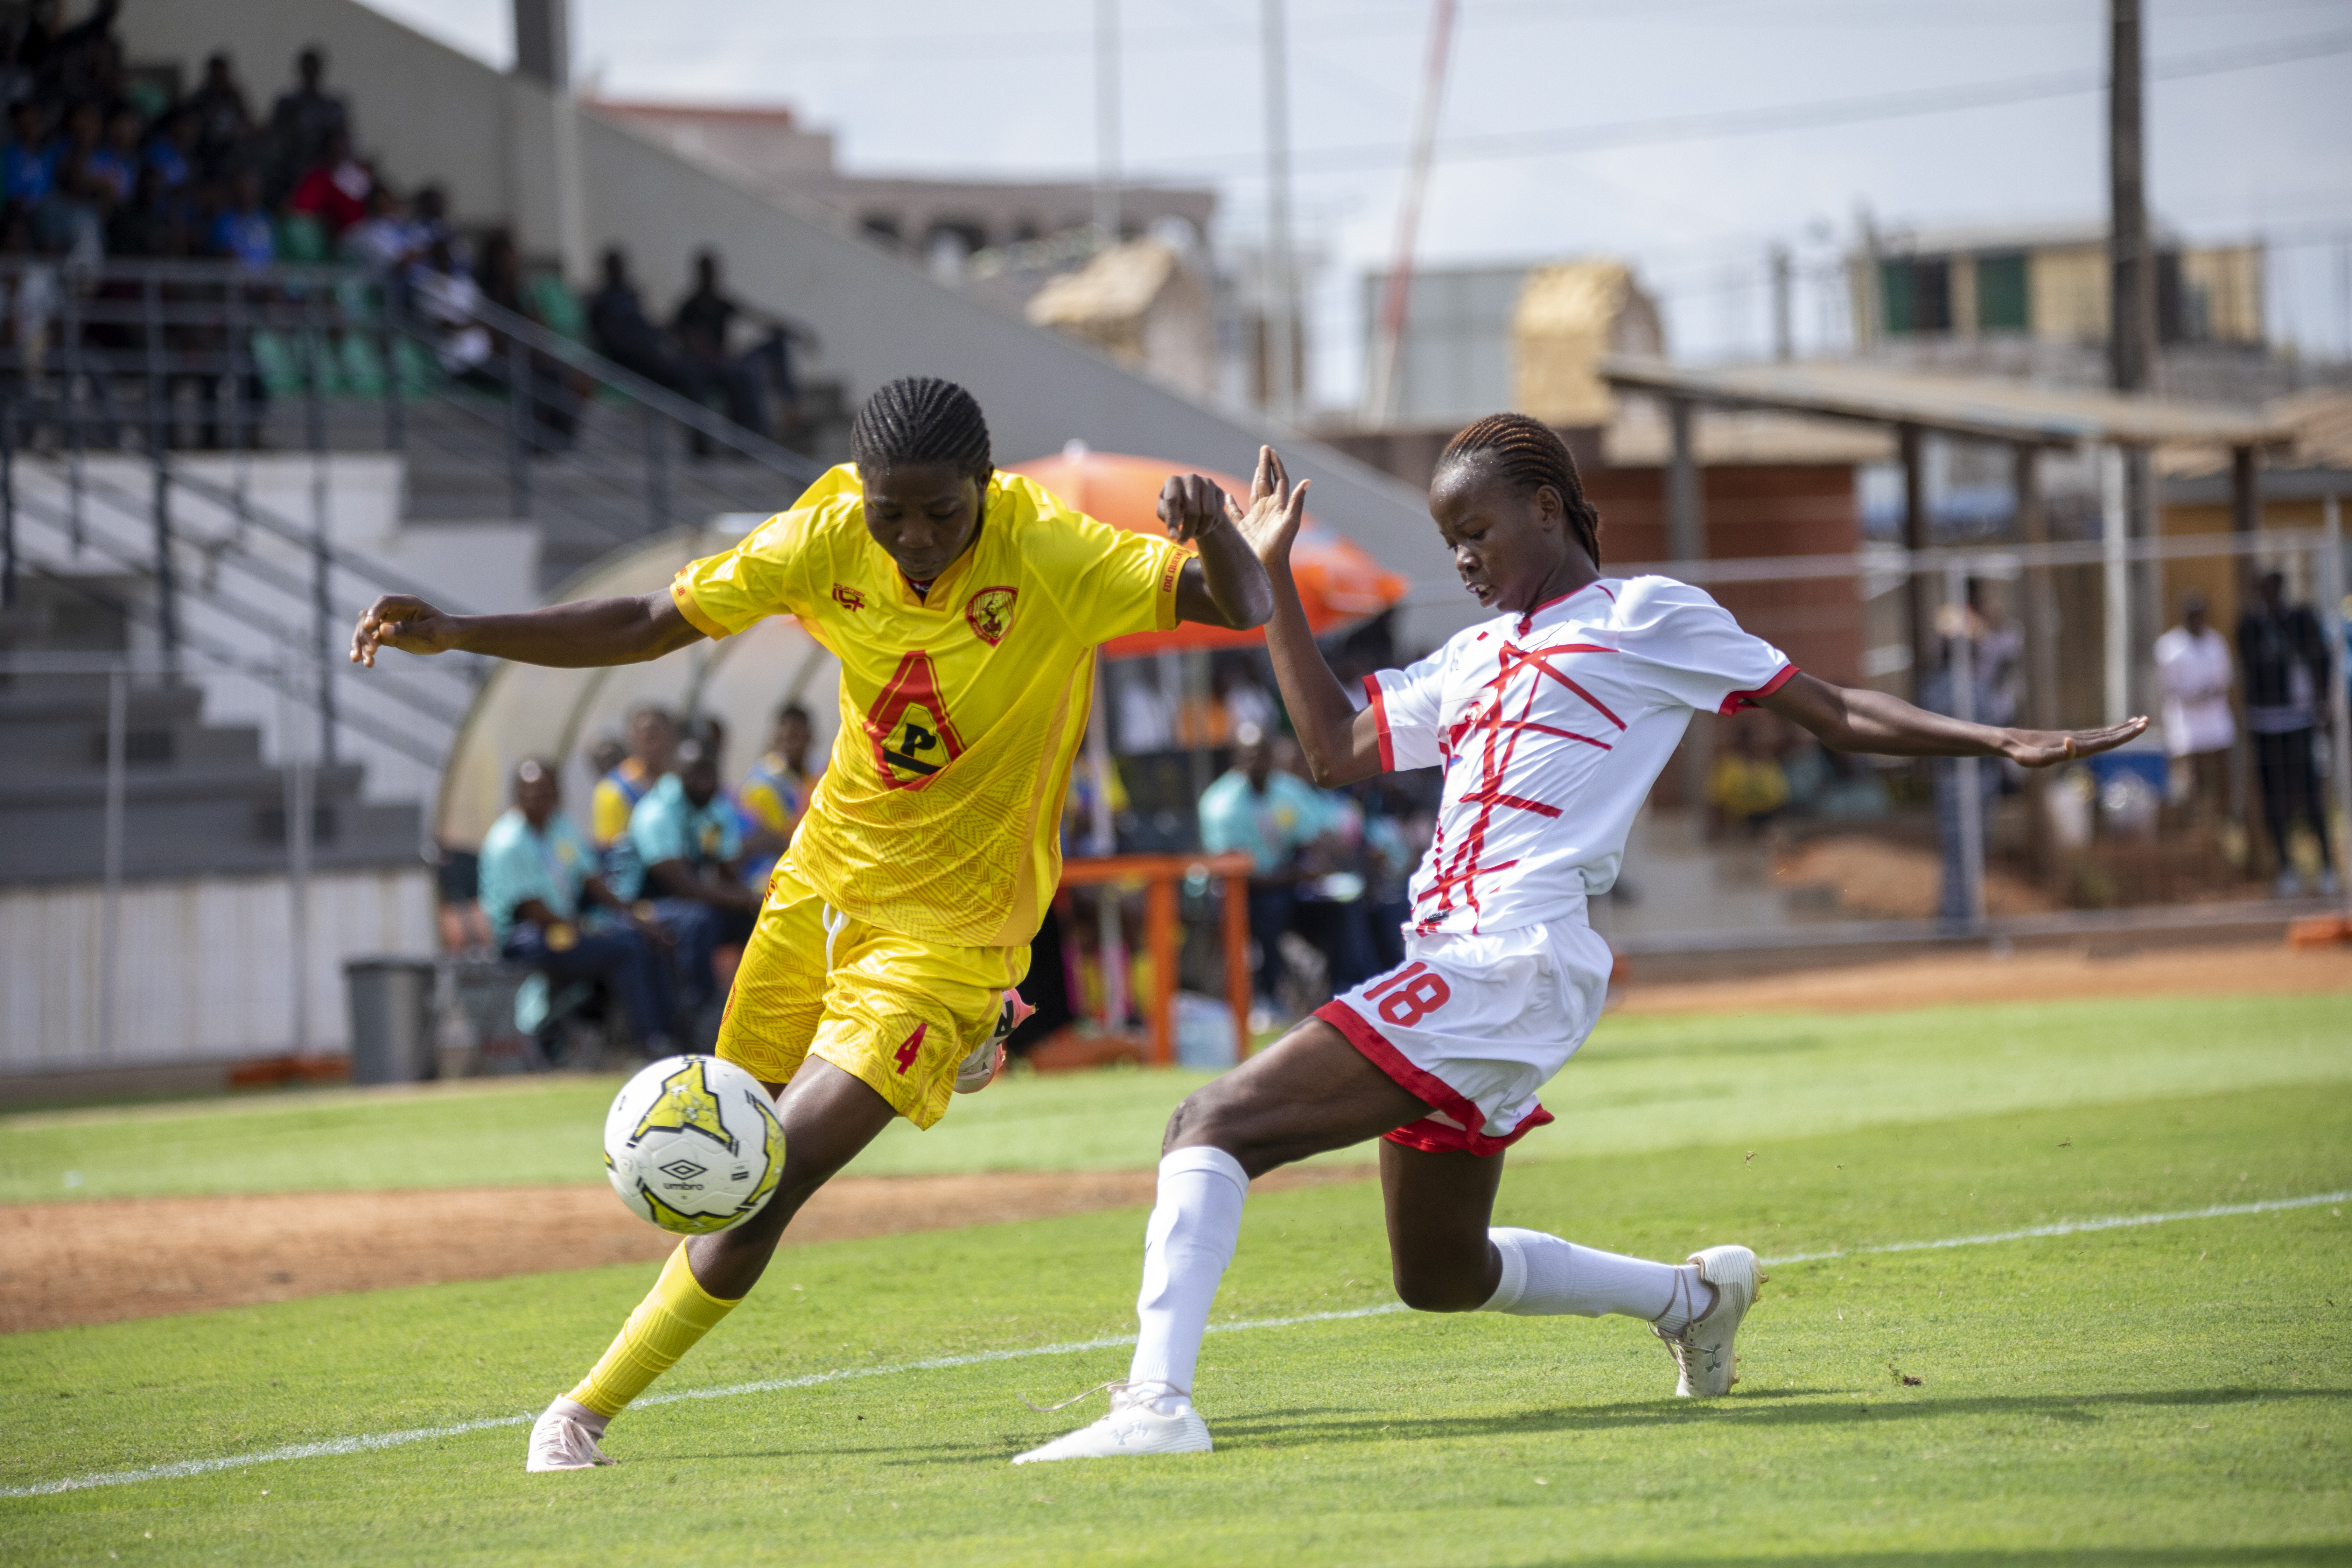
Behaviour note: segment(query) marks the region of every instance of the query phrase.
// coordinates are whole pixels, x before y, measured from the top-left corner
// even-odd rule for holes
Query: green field
[[[1969,1113],[2108,1102],[2277,1084],[2352,1083],[2352,996],[2303,995],[1946,1007],[1888,1015],[1611,1017],[1546,1097],[1559,1121],[1525,1140],[1514,1160],[1652,1150],[1948,1118]],[[89,1110],[0,1116],[0,1203],[131,1195],[516,1184],[595,1180],[602,1124],[617,1077],[474,1082],[405,1093],[310,1090],[121,1110]],[[927,1134],[898,1122],[856,1163],[859,1174],[1129,1168],[1152,1163],[1169,1112],[1206,1074],[1109,1072],[1057,1078],[1015,1078],[968,1100]],[[136,1140],[137,1160],[109,1158],[114,1128]]]
[[[1563,1123],[1511,1164],[1497,1218],[1654,1257],[1742,1238],[1770,1258],[1843,1249],[1848,1257],[1780,1265],[1742,1341],[1744,1383],[1727,1401],[1676,1402],[1664,1351],[1629,1321],[1376,1314],[1236,1329],[1210,1340],[1197,1393],[1220,1445],[1215,1455],[1012,1469],[1008,1456],[1100,1411],[1028,1411],[1124,1370],[1120,1348],[1049,1349],[1129,1334],[1141,1211],[788,1250],[757,1293],[664,1386],[719,1395],[642,1405],[614,1426],[614,1469],[544,1478],[521,1473],[522,1416],[572,1381],[648,1282],[644,1267],[380,1293],[0,1339],[0,1487],[505,1418],[510,1423],[401,1445],[0,1500],[0,1562],[656,1563],[711,1550],[730,1560],[824,1563],[1819,1562],[1855,1564],[2352,1563],[2352,1201],[1876,1256],[1855,1249],[2124,1215],[2260,1204],[2352,1189],[2352,999],[2308,997],[1738,1019],[1614,1020],[1550,1093]],[[271,1129],[342,1160],[348,1184],[417,1184],[445,1148],[473,1149],[536,1111],[509,1180],[558,1180],[609,1088],[588,1082],[389,1100],[317,1096],[212,1110],[12,1119],[0,1154],[17,1196],[59,1197],[57,1159],[102,1135],[137,1137],[145,1191],[287,1187]],[[1118,1074],[992,1089],[928,1137],[891,1140],[868,1168],[1136,1163],[1181,1081]],[[1389,1304],[1376,1192],[1356,1183],[1255,1197],[1217,1316],[1236,1326]]]

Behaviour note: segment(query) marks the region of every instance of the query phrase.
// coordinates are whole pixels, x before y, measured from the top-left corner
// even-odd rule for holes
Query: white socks
[[[1158,1413],[1171,1415],[1188,1403],[1199,1352],[1215,1292],[1235,1249],[1248,1177],[1233,1155],[1213,1147],[1188,1147],[1166,1155],[1159,1165],[1157,1200],[1147,1227],[1145,1264],[1138,1303],[1139,1334],[1128,1381],[1132,1399],[1150,1384],[1163,1385],[1169,1393],[1147,1397]]]
[[[1544,1233],[1514,1227],[1494,1227],[1488,1234],[1502,1260],[1501,1279],[1495,1293],[1481,1310],[1524,1315],[1630,1315],[1654,1322],[1666,1334],[1677,1333],[1713,1305],[1714,1289],[1699,1279],[1696,1266],[1653,1262],[1579,1246]]]

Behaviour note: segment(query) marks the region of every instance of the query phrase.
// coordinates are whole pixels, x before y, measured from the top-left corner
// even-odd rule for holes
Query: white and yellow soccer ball
[[[784,1137],[770,1098],[751,1074],[730,1062],[706,1056],[679,1056],[655,1062],[635,1074],[615,1096],[604,1127],[604,1161],[610,1181],[624,1203],[639,1216],[674,1234],[697,1235],[729,1229],[757,1214],[777,1189],[784,1159]]]

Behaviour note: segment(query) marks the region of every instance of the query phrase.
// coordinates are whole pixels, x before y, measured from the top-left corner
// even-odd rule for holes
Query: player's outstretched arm
[[[1801,672],[1759,704],[1806,729],[1833,750],[1899,756],[2002,756],[2027,767],[2042,767],[2113,750],[2141,733],[2149,722],[2144,716],[2099,729],[2070,731],[2029,730],[1983,725],[1926,710],[1895,697],[1870,689],[1840,688]]]
[[[1302,521],[1307,480],[1292,488],[1277,452],[1264,446],[1253,486],[1253,506],[1245,515],[1235,510],[1235,526],[1263,565],[1271,586],[1273,608],[1267,626],[1267,645],[1285,704],[1315,784],[1327,788],[1354,782],[1381,772],[1378,718],[1370,708],[1358,711],[1316,644],[1290,566],[1290,552]]]
[[[351,661],[373,668],[379,648],[390,647],[418,655],[464,651],[525,663],[559,668],[588,668],[646,661],[688,645],[705,636],[681,615],[667,589],[645,596],[582,601],[507,615],[448,616],[415,595],[394,595],[379,597],[357,621],[349,655]]]

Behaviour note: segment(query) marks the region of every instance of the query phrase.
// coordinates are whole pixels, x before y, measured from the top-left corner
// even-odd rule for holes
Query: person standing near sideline
[[[2237,639],[2244,672],[2247,728],[2252,741],[2263,811],[2279,864],[2274,890],[2279,898],[2295,898],[2304,892],[2304,880],[2291,856],[2293,826],[2299,821],[2306,824],[2317,840],[2320,856],[2319,893],[2332,899],[2339,888],[2316,764],[2316,739],[2323,728],[2333,661],[2316,616],[2308,607],[2285,603],[2284,574],[2270,570],[2258,580],[2255,601],[2240,618]]]
[[[2160,634],[2153,648],[2163,706],[2164,740],[2171,763],[2173,799],[2209,817],[2226,811],[2228,762],[2237,733],[2230,697],[2235,671],[2227,638],[2210,626],[2205,596],[2192,588],[2180,600],[2181,624]]]

